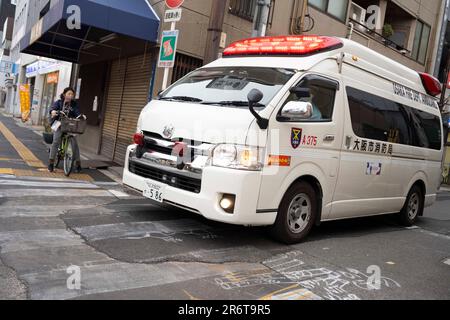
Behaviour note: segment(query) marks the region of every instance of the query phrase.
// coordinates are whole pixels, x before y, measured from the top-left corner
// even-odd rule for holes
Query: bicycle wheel
[[[68,137],[67,146],[67,148],[64,157],[64,172],[67,177],[71,174],[74,164],[75,161],[74,156],[75,145],[75,141],[73,137]]]

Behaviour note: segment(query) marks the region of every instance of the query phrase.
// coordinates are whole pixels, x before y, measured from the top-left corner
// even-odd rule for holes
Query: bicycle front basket
[[[63,133],[82,134],[83,134],[86,128],[87,123],[86,120],[82,119],[69,119],[65,118],[61,120],[61,129]]]

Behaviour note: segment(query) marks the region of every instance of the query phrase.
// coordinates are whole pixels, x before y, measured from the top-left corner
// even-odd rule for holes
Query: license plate
[[[152,181],[146,181],[145,183],[145,187],[143,193],[144,197],[151,199],[160,203],[163,203],[164,199],[164,191],[166,186]]]

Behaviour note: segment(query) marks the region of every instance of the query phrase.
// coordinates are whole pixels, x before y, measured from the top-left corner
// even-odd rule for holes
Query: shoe
[[[82,172],[82,168],[81,165],[77,165],[75,168],[74,172],[77,173],[81,173]]]
[[[54,164],[52,163],[51,162],[48,166],[48,171],[51,173],[55,172],[54,171]]]

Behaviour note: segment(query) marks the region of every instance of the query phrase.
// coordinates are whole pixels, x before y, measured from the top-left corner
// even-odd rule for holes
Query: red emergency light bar
[[[442,93],[442,88],[440,83],[439,80],[434,77],[433,76],[426,73],[419,73],[420,76],[427,93],[432,96],[437,96]]]
[[[334,37],[318,36],[277,36],[275,37],[268,37],[252,38],[238,41],[233,43],[228,47],[225,50],[223,54],[225,57],[234,56],[263,55],[295,55],[302,56],[309,55],[325,51],[328,51],[342,47],[344,43],[339,39]]]

